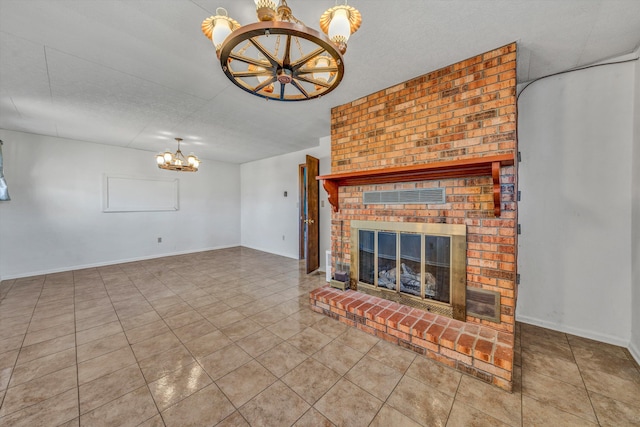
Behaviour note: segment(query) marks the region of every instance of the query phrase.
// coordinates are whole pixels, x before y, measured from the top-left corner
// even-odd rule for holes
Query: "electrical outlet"
[[[162,243],[162,237],[158,237],[157,240],[158,243]]]
[[[324,208],[325,204],[323,199],[321,202],[321,207]]]
[[[283,242],[285,239],[285,235],[283,235],[282,238]]]

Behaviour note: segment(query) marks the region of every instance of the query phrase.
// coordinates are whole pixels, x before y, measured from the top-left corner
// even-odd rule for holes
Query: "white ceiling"
[[[0,128],[157,152],[168,148],[175,149],[174,137],[184,137],[183,151],[195,151],[201,158],[240,163],[316,146],[319,138],[330,134],[330,108],[514,41],[518,42],[518,83],[522,83],[549,74],[631,52],[640,45],[640,0],[351,0],[350,4],[360,10],[364,19],[361,29],[349,40],[349,50],[345,56],[345,76],[339,88],[322,98],[303,102],[266,101],[238,89],[224,76],[209,40],[200,31],[201,22],[222,6],[243,25],[255,21],[254,2],[245,0],[0,0]],[[320,15],[336,2],[329,0],[288,0],[295,16],[317,30]]]

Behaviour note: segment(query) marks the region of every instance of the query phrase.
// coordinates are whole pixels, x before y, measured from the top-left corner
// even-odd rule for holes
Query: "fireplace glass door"
[[[427,235],[416,233],[367,230],[359,230],[358,265],[358,273],[359,281],[383,289],[401,293],[410,296],[450,303],[451,259],[451,238],[447,236]]]
[[[352,288],[365,293],[462,320],[466,319],[466,225],[459,224],[411,223],[351,220],[350,258],[353,266],[351,281]]]

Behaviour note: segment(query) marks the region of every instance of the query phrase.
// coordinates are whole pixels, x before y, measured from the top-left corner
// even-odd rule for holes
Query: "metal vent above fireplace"
[[[392,190],[393,191],[372,191],[363,193],[363,202],[365,205],[370,204],[445,204],[445,193],[444,188],[428,188],[426,189]]]

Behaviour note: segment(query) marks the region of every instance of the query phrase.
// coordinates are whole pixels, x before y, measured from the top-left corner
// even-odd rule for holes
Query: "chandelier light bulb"
[[[162,154],[158,154],[156,157],[157,164],[160,165],[165,163],[164,155]]]
[[[322,68],[329,67],[330,63],[330,58],[326,56],[321,56],[316,59],[314,68]],[[330,72],[326,71],[326,72],[313,72],[313,79],[317,80],[325,82],[325,83],[329,81],[330,76]]]
[[[349,21],[348,10],[344,8],[339,8],[334,11],[333,17],[329,26],[329,30],[328,35],[331,40],[335,42],[342,42],[346,43],[351,35],[350,23]]]
[[[212,16],[206,19],[202,23],[202,31],[212,42],[218,54],[224,41],[231,32],[240,27],[240,24],[236,21],[228,16],[226,9],[222,8],[216,8],[216,16]]]
[[[173,157],[173,156],[169,150],[167,149],[163,155],[164,159],[165,162],[169,163],[172,161]]]

